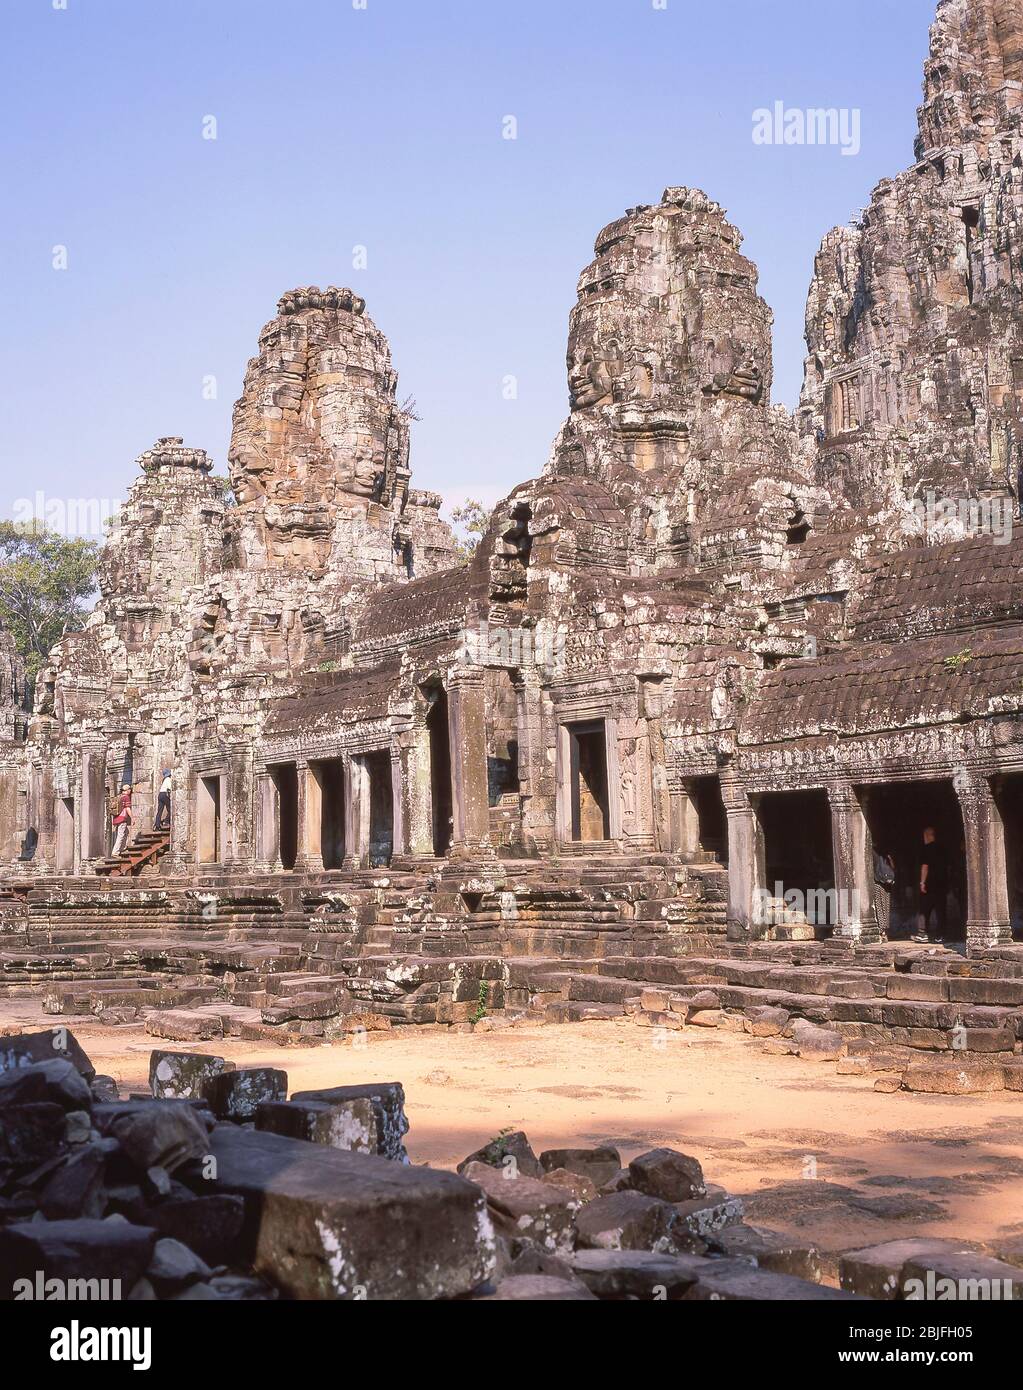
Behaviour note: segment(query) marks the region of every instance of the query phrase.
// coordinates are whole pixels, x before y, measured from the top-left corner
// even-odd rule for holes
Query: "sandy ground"
[[[627,1159],[653,1146],[673,1146],[700,1158],[708,1180],[746,1198],[748,1221],[807,1237],[832,1252],[914,1234],[942,1235],[988,1243],[1023,1232],[1023,1097],[1012,1093],[960,1098],[875,1093],[869,1078],[838,1076],[832,1064],[764,1054],[752,1038],[698,1029],[667,1035],[620,1021],[557,1026],[532,1025],[472,1034],[408,1030],[312,1049],[284,1049],[229,1040],[181,1048],[226,1055],[240,1065],[274,1065],[288,1070],[292,1090],[373,1081],[402,1081],[411,1127],[406,1143],[413,1162],[448,1168],[505,1128],[525,1129],[535,1149],[614,1143]],[[114,1076],[124,1091],[147,1089],[149,1052],[159,1042],[135,1027],[103,1027],[91,1019],[60,1019],[71,1027],[100,1071]],[[53,1027],[34,1003],[6,1000],[0,1021],[4,1026]]]

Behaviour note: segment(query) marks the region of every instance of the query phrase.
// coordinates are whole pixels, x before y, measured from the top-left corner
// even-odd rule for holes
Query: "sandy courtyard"
[[[471,1034],[411,1030],[365,1035],[358,1043],[287,1050],[229,1039],[192,1047],[149,1039],[139,1028],[104,1028],[91,1019],[60,1019],[72,1028],[100,1072],[112,1074],[125,1091],[146,1089],[149,1052],[155,1046],[219,1053],[242,1065],[273,1065],[287,1069],[292,1090],[373,1081],[402,1081],[411,1128],[406,1142],[413,1162],[448,1168],[505,1128],[525,1129],[535,1149],[613,1142],[627,1159],[653,1146],[668,1145],[700,1158],[708,1180],[746,1198],[747,1220],[814,1239],[824,1250],[836,1251],[912,1234],[937,1234],[993,1244],[1023,1232],[1023,1098],[1012,1093],[960,1098],[874,1093],[871,1079],[837,1075],[833,1065],[764,1054],[750,1037],[698,1029],[666,1035],[623,1021],[555,1026],[532,1025]],[[51,1027],[57,1022],[28,1001],[6,1001],[1,1022],[6,1027]]]

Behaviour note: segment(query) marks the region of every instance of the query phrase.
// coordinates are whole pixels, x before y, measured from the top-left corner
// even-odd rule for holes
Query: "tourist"
[[[131,824],[133,819],[131,807],[132,801],[132,793],[130,784],[123,784],[112,822],[115,829],[115,837],[112,852],[113,857],[120,855],[124,849]]]
[[[164,768],[158,795],[158,804],[156,817],[153,828],[158,831],[170,828],[171,812],[171,799],[172,777],[170,768]]]
[[[873,856],[874,866],[874,880],[876,888],[874,899],[877,922],[882,939],[887,939],[890,933],[892,901],[896,880],[895,864],[892,855],[875,849]]]
[[[936,942],[944,940],[947,926],[947,903],[949,872],[947,852],[939,842],[935,828],[929,825],[923,832],[923,848],[920,859],[918,930],[915,940]],[[931,919],[935,919],[935,929],[932,935]]]

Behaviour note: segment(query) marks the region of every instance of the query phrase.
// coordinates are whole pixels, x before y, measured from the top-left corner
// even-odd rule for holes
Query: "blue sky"
[[[805,295],[821,235],[865,206],[875,182],[910,165],[932,0],[519,0],[317,0],[3,0],[0,147],[6,195],[0,235],[6,425],[0,444],[0,517],[36,488],[53,497],[121,498],[135,475],[133,459],[162,434],[207,448],[224,472],[231,411],[247,360],[282,291],[301,284],[351,284],[391,343],[402,396],[414,395],[422,418],[413,433],[413,481],[456,501],[470,494],[491,502],[541,469],[567,406],[563,351],[576,280],[600,228],[635,203],[656,202],[667,184],[699,185],[728,209],[761,273],[761,292],[775,311],[776,399],[793,406],[801,383]],[[755,146],[752,112],[775,103],[861,109],[863,149],[853,158],[835,148]],[[67,270],[53,269],[53,247],[67,247]],[[502,139],[502,121],[514,115],[519,138]],[[518,399],[504,399],[505,377],[517,377]],[[216,117],[216,140],[202,138],[207,116]],[[356,246],[366,247],[366,268],[352,268]]]

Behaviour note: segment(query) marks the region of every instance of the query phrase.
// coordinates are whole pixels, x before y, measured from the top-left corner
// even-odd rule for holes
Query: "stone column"
[[[967,922],[967,942],[970,947],[987,947],[1012,942],[1004,825],[989,779],[985,775],[961,772],[953,778],[963,819],[966,857],[968,905]]]
[[[865,815],[853,789],[848,783],[828,787],[831,822],[835,886],[837,894],[837,919],[834,931],[835,939],[867,943],[879,941],[881,937],[873,909],[873,878],[869,858],[869,837]]]
[[[81,788],[78,800],[81,808],[79,862],[83,868],[105,857],[108,851],[107,835],[108,811],[106,793],[106,744],[102,742],[83,742],[81,749]]]
[[[404,798],[406,833],[409,856],[415,860],[434,859],[432,775],[433,776],[429,730],[423,720],[406,735],[404,752]]]
[[[405,813],[403,768],[400,748],[395,740],[391,748],[392,823],[392,864],[395,858],[402,859],[406,858],[408,848]]]
[[[182,872],[192,866],[197,858],[192,831],[193,821],[193,805],[196,793],[197,776],[188,766],[169,760],[167,765],[172,766],[171,811],[171,847],[161,863],[169,873]]]
[[[296,764],[297,782],[297,853],[295,867],[296,872],[314,873],[323,872],[321,836],[322,818],[322,787],[317,773],[306,760],[298,760]]]
[[[452,768],[453,825],[452,856],[469,857],[491,853],[489,830],[489,806],[484,672],[482,668],[462,667],[452,673],[448,689],[449,733]]]
[[[255,811],[256,831],[256,862],[254,866],[260,872],[268,873],[280,871],[279,837],[279,826],[277,818],[277,795],[272,776],[266,769],[255,774],[253,799]]]
[[[344,797],[345,839],[345,853],[342,868],[350,871],[362,867],[368,848],[368,817],[365,813],[366,794],[364,769],[359,759],[345,753],[343,757],[342,768]]]
[[[755,912],[754,895],[761,888],[764,874],[762,834],[757,814],[748,794],[737,777],[722,774],[721,784],[727,819],[729,856],[728,885],[727,934],[730,940],[740,941],[763,938],[765,927]]]

